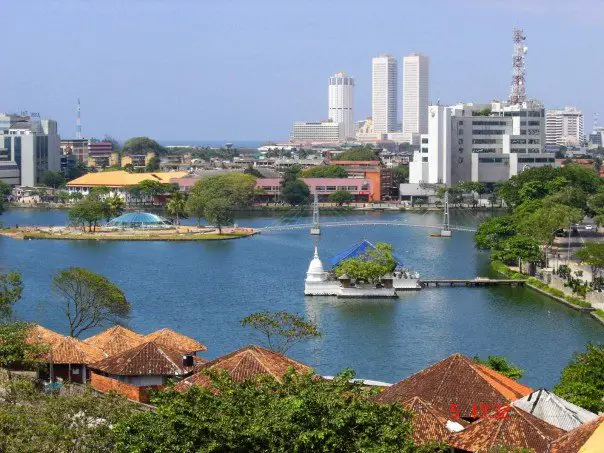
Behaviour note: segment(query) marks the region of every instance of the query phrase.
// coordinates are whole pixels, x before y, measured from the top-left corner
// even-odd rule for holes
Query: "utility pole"
[[[452,235],[450,228],[449,205],[449,200],[448,189],[445,193],[444,202],[443,225],[440,235],[442,237],[451,237]]]
[[[568,243],[567,259],[566,263],[568,267],[570,260],[571,241],[572,223],[569,223]]]

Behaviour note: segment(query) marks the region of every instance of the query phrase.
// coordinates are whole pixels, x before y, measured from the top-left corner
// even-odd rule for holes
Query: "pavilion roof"
[[[55,364],[90,364],[105,357],[103,351],[96,347],[85,343],[74,337],[65,336],[39,325],[35,324],[30,327],[28,334],[28,341],[48,346],[48,350],[44,352],[42,359],[47,362],[51,362]]]
[[[144,336],[122,326],[117,325],[84,340],[83,341],[88,344],[97,347],[104,351],[107,356],[111,356],[123,352],[141,344],[145,341]]]
[[[197,368],[196,373],[176,384],[175,389],[183,392],[195,384],[207,388],[211,387],[211,378],[204,371],[211,369],[225,370],[235,382],[242,382],[260,375],[270,375],[280,383],[284,374],[291,368],[300,373],[311,371],[311,368],[284,355],[255,345],[249,345],[208,362]]]
[[[448,428],[452,422],[457,423],[460,430],[469,423],[462,420],[458,420],[452,421],[450,416],[436,408],[428,402],[418,397],[414,397],[402,402],[402,405],[413,412],[415,416],[412,421],[413,427],[413,440],[418,445],[433,442],[446,442],[451,434],[451,432]]]
[[[470,418],[475,417],[473,406],[484,403],[491,407],[502,406],[531,393],[532,389],[513,380],[460,354],[454,354],[410,376],[387,388],[377,396],[376,401],[385,403],[402,402],[412,397],[417,396],[431,403],[440,410],[446,413],[451,412],[451,405],[455,404],[456,410],[462,418]]]
[[[162,328],[145,336],[145,341],[153,341],[159,344],[161,344],[173,349],[188,353],[200,351],[206,351],[207,347],[194,339],[174,331],[168,328]]]
[[[568,432],[559,438],[553,441],[550,445],[549,453],[576,453],[580,451],[583,453],[597,453],[598,449],[589,449],[587,444],[593,442],[594,445],[604,445],[604,414],[597,418],[578,427]]]
[[[494,413],[473,423],[462,431],[451,435],[449,439],[449,444],[456,449],[474,452],[489,452],[492,448],[500,446],[529,449],[539,453],[547,451],[549,443],[561,436],[564,431],[514,406],[509,406],[509,410],[504,417],[498,418]]]

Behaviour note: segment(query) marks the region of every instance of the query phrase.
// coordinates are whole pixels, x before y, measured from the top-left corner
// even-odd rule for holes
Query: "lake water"
[[[317,322],[323,335],[320,339],[295,346],[289,354],[313,367],[321,374],[332,375],[347,367],[353,368],[359,377],[395,382],[457,351],[470,356],[504,355],[527,371],[522,382],[536,388],[551,387],[574,352],[583,350],[588,342],[604,342],[604,328],[593,320],[532,291],[524,288],[432,288],[403,294],[399,300],[356,300],[303,296],[305,273],[312,255],[313,239],[306,230],[275,232],[238,240],[211,242],[166,242],[28,241],[0,238],[0,267],[22,271],[25,289],[15,311],[18,316],[64,333],[67,326],[58,297],[51,291],[51,278],[57,270],[70,266],[82,266],[104,275],[122,288],[132,305],[131,328],[144,333],[166,326],[198,339],[208,346],[206,358],[212,358],[260,339],[239,325],[239,320],[250,313],[266,310],[284,310],[303,314]],[[489,275],[487,254],[474,250],[471,233],[455,232],[452,239],[430,238],[427,229],[385,226],[324,228],[319,244],[319,253],[325,264],[329,257],[363,239],[393,243],[397,256],[425,277],[468,278]],[[8,210],[0,218],[5,225],[61,225],[66,223],[66,212],[55,210]],[[333,214],[329,220],[405,220],[412,224],[438,225],[442,216],[434,213],[387,213]],[[238,220],[239,224],[259,227],[286,221],[308,223],[308,218],[288,218],[276,216],[249,216]],[[476,226],[481,216],[463,211],[452,213],[451,224]]]

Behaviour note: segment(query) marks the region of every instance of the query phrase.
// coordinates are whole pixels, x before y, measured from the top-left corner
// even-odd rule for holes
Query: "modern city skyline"
[[[339,72],[329,78],[328,97],[328,118],[334,122],[343,124],[344,137],[353,137],[355,132],[354,127],[354,78],[347,75],[343,72]]]
[[[575,107],[566,107],[563,109],[550,109],[546,111],[546,145],[571,146],[578,146],[583,142],[584,136],[584,122],[583,113]]]
[[[395,57],[388,55],[381,55],[372,59],[372,112],[373,126],[375,134],[386,134],[390,132],[396,132],[398,124],[397,108],[398,86],[398,65]]]
[[[402,108],[402,133],[410,136],[412,134],[424,134],[428,132],[429,79],[429,58],[423,54],[414,53],[403,57]]]
[[[547,108],[575,104],[590,121],[596,111],[604,118],[604,87],[599,80],[604,64],[589,44],[603,41],[604,2],[589,0],[565,1],[560,0],[502,1],[461,0],[454,4],[433,0],[403,4],[394,0],[378,1],[375,6],[387,12],[370,32],[361,32],[350,23],[367,23],[367,9],[352,7],[342,0],[320,3],[315,0],[299,2],[294,6],[271,0],[252,3],[239,0],[228,2],[204,2],[155,0],[150,2],[108,0],[104,2],[13,0],[2,5],[5,18],[28,18],[27,34],[19,20],[6,20],[5,35],[18,37],[20,51],[11,54],[11,70],[0,74],[1,99],[0,112],[34,111],[57,120],[62,138],[76,138],[76,99],[81,98],[83,135],[100,137],[107,133],[121,139],[144,134],[160,139],[257,140],[286,138],[294,120],[325,119],[325,78],[343,69],[355,78],[355,120],[371,116],[371,57],[386,52],[399,58],[415,49],[430,57],[430,99],[449,105],[462,101],[488,102],[494,98],[505,100],[509,94],[511,50],[510,38],[513,27],[523,28],[530,40],[526,74],[530,97],[542,100]],[[26,71],[33,53],[44,71]],[[563,69],[551,70],[563,54]],[[78,35],[64,33],[78,23]],[[400,28],[400,17],[413,17]],[[53,52],[39,52],[41,43]],[[304,26],[305,34],[291,32]],[[258,27],[258,23],[270,23],[271,27]]]

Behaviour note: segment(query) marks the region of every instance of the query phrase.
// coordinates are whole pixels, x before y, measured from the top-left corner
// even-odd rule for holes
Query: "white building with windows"
[[[339,72],[329,78],[328,97],[328,118],[333,122],[343,124],[344,134],[345,138],[354,137],[355,133],[354,112],[354,87],[355,85],[354,78],[348,76],[343,72]]]
[[[584,139],[584,118],[582,112],[575,107],[566,107],[562,109],[547,110],[546,115],[546,145],[571,146],[581,146]]]
[[[0,114],[0,180],[14,186],[24,186],[33,187],[39,184],[41,174],[47,171],[60,171],[60,160],[61,156],[60,139],[58,134],[56,121],[48,119],[41,120],[38,116]]]
[[[381,138],[386,134],[397,131],[397,85],[398,83],[397,62],[394,57],[387,55],[376,57],[372,59],[372,117],[374,133]]]
[[[428,133],[421,135],[420,149],[415,152],[410,167],[409,184],[443,184],[449,186],[460,181],[494,182],[506,180],[527,168],[555,164],[554,153],[543,153],[545,140],[545,113],[542,104],[533,100],[522,104],[512,105],[502,102],[493,102],[489,104],[462,104],[451,106],[429,105]]]
[[[421,54],[414,53],[403,57],[403,80],[402,87],[403,93],[402,102],[403,114],[402,131],[404,135],[409,137],[408,141],[411,142],[413,135],[428,133],[429,79],[429,58]]]
[[[339,142],[345,140],[344,125],[345,124],[331,121],[322,121],[318,122],[294,122],[291,138],[291,142]]]

